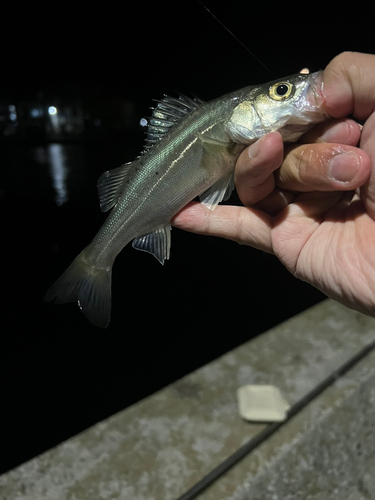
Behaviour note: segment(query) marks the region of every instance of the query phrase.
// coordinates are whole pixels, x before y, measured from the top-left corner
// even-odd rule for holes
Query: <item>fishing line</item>
[[[229,29],[222,21],[215,16],[201,0],[197,0],[217,22],[233,37],[242,45],[242,47],[246,49],[263,67],[275,78],[277,78],[277,76],[259,59],[242,41],[231,31]]]

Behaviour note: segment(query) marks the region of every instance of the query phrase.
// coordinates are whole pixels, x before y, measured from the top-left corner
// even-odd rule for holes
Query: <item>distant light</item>
[[[57,114],[57,110],[55,106],[50,106],[48,109],[48,113],[51,115],[55,115]]]
[[[96,126],[100,126],[101,124],[101,120],[97,118],[95,118],[94,121],[94,125]]]
[[[34,118],[42,117],[44,113],[43,109],[41,107],[37,107],[35,108],[31,108],[29,112],[31,117]]]
[[[145,118],[141,118],[140,123],[141,126],[144,127],[148,125],[148,123],[146,119]]]
[[[17,114],[15,105],[10,104],[9,106],[8,104],[9,118],[12,121],[16,121],[17,119]]]

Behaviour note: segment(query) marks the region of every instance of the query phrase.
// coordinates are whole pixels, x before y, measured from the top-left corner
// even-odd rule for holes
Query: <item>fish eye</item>
[[[278,82],[270,87],[269,92],[269,96],[274,100],[280,101],[288,99],[291,95],[293,90],[293,86],[291,83],[287,82]]]

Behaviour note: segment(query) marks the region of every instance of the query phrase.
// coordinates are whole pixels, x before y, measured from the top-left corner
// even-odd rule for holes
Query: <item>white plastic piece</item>
[[[277,387],[270,385],[247,385],[241,387],[237,390],[238,406],[241,417],[247,420],[259,422],[279,422],[284,421],[287,417],[287,412],[290,406],[283,397],[280,391]]]

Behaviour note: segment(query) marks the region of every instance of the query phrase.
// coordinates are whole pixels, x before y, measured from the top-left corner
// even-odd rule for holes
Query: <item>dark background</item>
[[[332,15],[324,12],[325,5],[280,3],[270,4],[232,1],[225,4],[207,1],[207,6],[270,70],[264,68],[206,12],[199,2],[144,4],[82,4],[15,5],[2,16],[0,103],[11,103],[20,109],[32,102],[86,102],[91,110],[101,101],[101,119],[94,124],[95,112],[88,117],[84,134],[50,138],[28,130],[0,139],[1,306],[0,367],[1,380],[0,471],[4,471],[28,459],[170,383],[256,335],[322,300],[324,296],[307,284],[297,281],[271,256],[230,242],[172,230],[171,259],[163,267],[152,256],[126,247],[114,265],[112,322],[106,331],[89,324],[76,305],[57,306],[43,303],[44,292],[93,236],[106,216],[100,213],[95,182],[101,172],[132,160],[140,152],[145,135],[139,119],[150,114],[152,99],[179,91],[208,100],[241,87],[296,73],[305,65],[312,71],[322,68],[342,50],[373,51],[369,12],[341,10]],[[64,165],[63,192],[53,186],[52,175],[55,163]],[[127,110],[120,124],[112,124],[117,102]],[[104,114],[103,107],[113,111]]]

